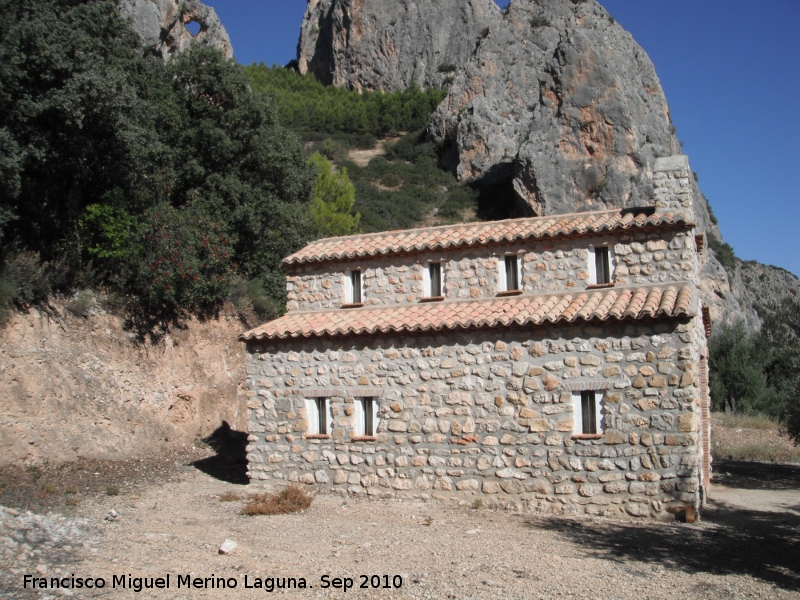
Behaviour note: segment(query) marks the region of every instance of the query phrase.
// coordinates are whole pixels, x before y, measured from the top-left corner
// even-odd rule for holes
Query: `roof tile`
[[[394,332],[411,332],[513,325],[540,325],[547,322],[599,321],[664,317],[692,316],[689,308],[694,305],[691,287],[685,285],[679,288],[675,286],[628,289],[606,289],[586,292],[575,295],[525,296],[484,300],[459,301],[309,312],[293,312],[245,333],[239,338],[243,341],[285,339],[347,335],[370,335]]]
[[[284,265],[294,265],[322,261],[348,260],[353,258],[512,242],[518,240],[535,239],[604,233],[635,228],[670,227],[693,227],[694,223],[684,214],[668,212],[651,214],[647,211],[636,213],[617,210],[601,211],[487,222],[481,222],[322,239],[311,243],[306,247],[284,259]]]

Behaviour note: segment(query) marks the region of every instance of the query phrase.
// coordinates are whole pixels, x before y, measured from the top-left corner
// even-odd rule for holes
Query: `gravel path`
[[[269,517],[247,517],[239,514],[244,500],[221,502],[220,497],[232,494],[245,498],[250,488],[218,480],[191,467],[183,467],[165,484],[149,484],[114,497],[98,495],[83,502],[72,519],[1,512],[4,571],[0,589],[13,598],[73,597],[78,598],[263,598],[265,589],[243,587],[259,580],[269,587],[271,578],[304,578],[309,589],[275,590],[286,597],[309,598],[702,598],[800,598],[800,515],[765,512],[733,504],[730,496],[710,508],[703,523],[694,525],[629,522],[594,519],[571,519],[472,508],[434,502],[356,500],[320,494],[306,513]],[[37,568],[48,576],[57,573],[106,579],[106,590],[20,591],[23,573],[38,575]],[[170,577],[170,590],[111,589],[114,576]],[[178,576],[221,577],[237,584],[236,590],[178,586]],[[359,589],[362,575],[379,575],[380,589]],[[326,575],[331,586],[351,578],[354,589],[320,588]],[[7,532],[25,530],[23,523],[37,534],[23,542]],[[217,552],[227,538],[238,544],[230,555]],[[400,589],[382,589],[383,584],[399,583]],[[27,545],[11,548],[8,538]],[[31,556],[18,561],[22,550]]]

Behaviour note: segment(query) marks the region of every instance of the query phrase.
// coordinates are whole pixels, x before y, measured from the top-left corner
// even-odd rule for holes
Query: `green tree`
[[[43,260],[61,263],[66,273],[74,275],[80,271],[85,253],[79,222],[86,206],[98,202],[110,189],[123,189],[130,203],[139,198],[151,204],[165,165],[172,164],[170,146],[158,143],[162,125],[160,100],[163,92],[172,93],[161,63],[143,57],[139,38],[120,17],[115,2],[108,0],[0,0],[0,19],[3,23],[0,45],[0,163],[4,183],[0,188],[0,221],[6,221],[4,236],[41,255]]]
[[[786,298],[782,301],[759,309],[763,320],[761,332],[762,346],[768,350],[768,359],[765,366],[767,384],[772,392],[773,402],[782,419],[788,426],[796,441],[800,442],[800,367],[800,300],[793,298]]]
[[[800,444],[800,380],[799,378],[792,392],[792,402],[787,405],[786,414],[786,421],[789,434],[792,437],[796,444]]]
[[[119,15],[116,0],[0,0],[0,166],[0,256],[6,269],[5,283],[22,281],[19,272],[23,267],[38,277],[32,257],[63,275],[58,278],[62,287],[72,287],[88,277],[141,294],[149,305],[171,306],[175,310],[208,305],[225,297],[227,275],[235,270],[280,306],[286,293],[279,261],[313,236],[309,197],[314,174],[297,139],[279,125],[271,99],[252,91],[241,67],[214,50],[197,47],[167,64],[144,53],[138,36]],[[227,242],[226,265],[199,258],[200,228],[208,226]],[[152,280],[153,253],[168,256],[185,265],[198,263],[195,273],[183,272],[194,284],[170,280],[165,271]],[[141,237],[156,218],[176,246],[170,253]]]
[[[766,387],[766,377],[764,373],[766,358],[760,343],[759,335],[748,331],[743,321],[739,321],[732,325],[724,325],[709,341],[709,356],[711,394],[717,410],[723,409],[727,412],[757,412],[762,406],[762,401]]]
[[[352,212],[355,201],[355,188],[348,177],[347,169],[343,167],[334,172],[332,163],[320,153],[314,153],[308,161],[317,169],[317,177],[312,190],[312,214],[316,225],[321,234],[327,236],[338,236],[347,235],[357,232],[361,214]]]
[[[285,296],[285,286],[280,261],[312,238],[313,221],[310,217],[310,194],[314,173],[297,138],[278,124],[276,113],[268,97],[252,93],[242,68],[212,49],[197,47],[173,61],[168,68],[180,111],[185,115],[185,124],[172,140],[177,154],[176,174],[171,199],[177,207],[187,202],[224,223],[237,234],[234,256],[241,273],[247,278],[260,277],[271,296],[281,305]]]

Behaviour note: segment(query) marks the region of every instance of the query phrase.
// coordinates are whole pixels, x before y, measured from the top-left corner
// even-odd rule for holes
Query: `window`
[[[600,247],[590,248],[589,259],[589,285],[604,285],[612,283],[613,279],[613,274],[612,270],[613,262],[613,250],[605,245]]]
[[[444,288],[442,263],[438,262],[431,262],[423,272],[423,282],[424,294],[426,298],[433,298],[442,297]]]
[[[362,436],[372,437],[376,435],[379,423],[378,410],[379,406],[375,398],[359,398],[355,400],[354,427],[354,432],[356,437],[364,437]]]
[[[521,291],[520,283],[522,278],[521,275],[521,262],[517,256],[513,255],[507,255],[499,266],[500,292]]]
[[[573,411],[574,433],[578,435],[597,435],[602,434],[602,412],[601,395],[594,391],[584,390],[573,394]]]
[[[331,416],[329,399],[325,398],[312,398],[305,400],[308,424],[308,433],[314,435],[329,435],[331,428]]]
[[[361,270],[354,269],[345,276],[345,304],[361,304],[363,301],[363,287],[362,274]]]

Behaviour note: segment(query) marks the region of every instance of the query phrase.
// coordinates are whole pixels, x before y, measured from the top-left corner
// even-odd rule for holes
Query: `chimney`
[[[661,213],[668,212],[680,212],[686,215],[690,220],[694,220],[693,199],[693,191],[690,180],[692,176],[687,155],[674,155],[669,157],[657,158],[655,160],[653,179],[656,210]]]

